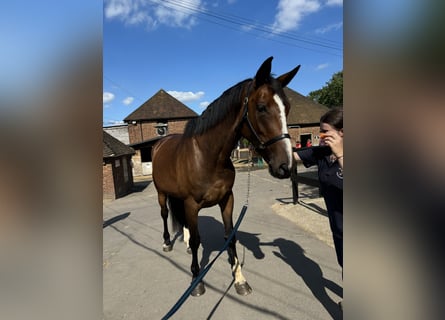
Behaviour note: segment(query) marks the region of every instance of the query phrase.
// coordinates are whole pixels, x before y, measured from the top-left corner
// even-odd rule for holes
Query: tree
[[[313,91],[308,94],[308,97],[319,103],[324,105],[330,108],[343,105],[343,70],[334,74],[330,80],[328,81],[324,87],[318,90]]]

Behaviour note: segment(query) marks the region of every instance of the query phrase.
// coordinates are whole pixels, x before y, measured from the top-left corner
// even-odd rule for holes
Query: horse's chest
[[[232,184],[226,181],[222,180],[217,180],[212,184],[208,185],[202,192],[196,201],[201,204],[202,207],[208,207],[213,206],[221,202],[222,199],[226,197],[227,193],[231,190]]]

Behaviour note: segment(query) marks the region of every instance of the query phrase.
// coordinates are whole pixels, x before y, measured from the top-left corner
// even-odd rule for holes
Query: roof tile
[[[120,156],[129,154],[133,154],[135,153],[134,149],[126,145],[103,130],[103,158],[117,157]]]
[[[289,88],[285,87],[284,91],[288,99],[291,106],[287,119],[288,125],[294,125],[315,123],[319,123],[321,116],[329,110],[329,108],[314,101]]]

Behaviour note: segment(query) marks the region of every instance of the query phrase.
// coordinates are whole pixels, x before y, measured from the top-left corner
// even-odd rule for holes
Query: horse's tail
[[[180,199],[174,197],[168,196],[167,201],[168,199],[168,204],[170,208],[170,211],[172,219],[172,228],[173,232],[175,232],[182,231],[183,226],[187,227],[185,216],[185,212],[184,201]]]

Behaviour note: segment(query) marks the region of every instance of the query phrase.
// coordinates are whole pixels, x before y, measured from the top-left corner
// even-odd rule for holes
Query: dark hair
[[[337,107],[331,109],[323,115],[320,119],[320,123],[326,123],[338,130],[343,129],[343,108]]]

